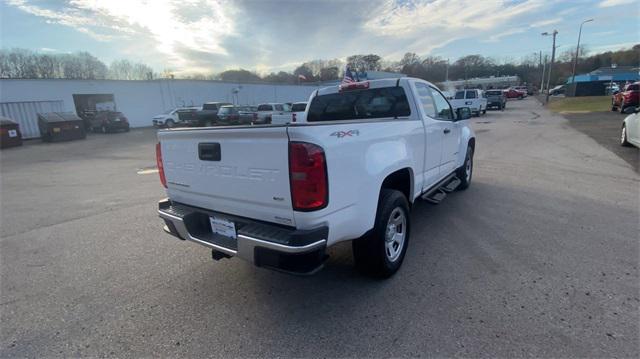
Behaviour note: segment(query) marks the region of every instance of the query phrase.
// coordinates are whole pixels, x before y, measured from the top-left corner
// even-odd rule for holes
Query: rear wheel
[[[352,246],[356,266],[362,273],[381,278],[387,278],[394,274],[400,267],[405,257],[410,235],[410,222],[408,201],[400,191],[388,189],[382,189],[373,230],[368,234],[353,241]]]

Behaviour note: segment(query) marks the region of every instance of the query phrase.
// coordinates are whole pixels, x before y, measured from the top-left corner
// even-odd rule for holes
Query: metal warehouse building
[[[86,109],[95,109],[96,103],[113,102],[117,110],[123,112],[128,118],[132,127],[150,126],[153,116],[176,107],[187,106],[198,106],[205,102],[216,101],[253,105],[265,102],[289,102],[306,101],[318,85],[289,85],[242,83],[230,83],[217,81],[179,80],[125,81],[116,80],[0,79],[0,115],[14,120],[19,123],[24,138],[33,138],[40,137],[37,121],[37,113],[50,112],[73,112],[78,113]]]
[[[598,96],[605,95],[607,85],[614,83],[622,85],[628,82],[640,81],[640,68],[632,66],[619,66],[617,67],[601,67],[589,73],[575,76],[575,83],[572,82],[572,76],[567,80],[566,91],[566,96]]]

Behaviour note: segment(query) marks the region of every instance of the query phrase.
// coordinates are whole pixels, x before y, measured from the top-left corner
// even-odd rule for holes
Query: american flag
[[[342,82],[343,83],[352,83],[358,81],[353,79],[352,73],[348,65],[347,65],[345,69],[344,76]]]

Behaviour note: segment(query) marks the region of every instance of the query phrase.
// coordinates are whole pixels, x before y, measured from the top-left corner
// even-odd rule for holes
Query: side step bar
[[[446,197],[447,193],[453,192],[460,184],[461,180],[454,175],[456,174],[452,174],[447,177],[429,190],[423,193],[421,196],[422,199],[433,204],[437,204],[441,202]]]

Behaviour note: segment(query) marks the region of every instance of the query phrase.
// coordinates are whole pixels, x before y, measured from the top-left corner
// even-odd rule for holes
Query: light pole
[[[546,101],[544,102],[548,103],[550,94],[550,81],[555,57],[556,43],[556,36],[559,32],[556,30],[552,30],[554,31],[550,34],[547,32],[542,33],[541,35],[546,36],[551,35],[553,36],[552,51],[551,61],[550,62],[548,71],[547,88]]]
[[[582,27],[585,23],[593,21],[595,19],[587,19],[589,20],[584,20],[580,25],[578,40],[577,45],[576,53],[573,66],[572,77],[572,84],[574,84],[575,80],[576,70],[579,54],[579,48],[580,44]]]

